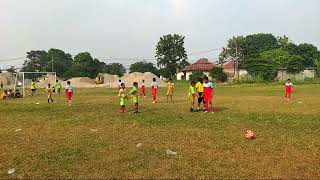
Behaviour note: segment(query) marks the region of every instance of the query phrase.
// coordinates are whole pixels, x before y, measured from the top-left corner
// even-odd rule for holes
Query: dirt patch
[[[152,86],[151,85],[152,79],[155,78],[159,85],[159,87],[165,87],[166,85],[166,83],[157,76],[154,74],[149,72],[143,73],[137,72],[133,72],[135,73],[132,73],[125,75],[120,78],[116,79],[114,82],[106,83],[108,87],[117,87],[118,81],[118,79],[121,79],[122,83],[123,81],[127,87],[131,87],[133,86],[133,82],[138,82],[139,84],[139,86],[142,82],[142,80],[145,80],[145,85],[148,87]]]
[[[15,82],[15,77],[10,73],[0,73],[0,82],[2,82],[5,86],[9,85],[13,85]]]

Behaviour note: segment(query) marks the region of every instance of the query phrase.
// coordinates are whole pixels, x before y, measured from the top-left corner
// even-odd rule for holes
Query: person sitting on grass
[[[125,112],[125,108],[127,101],[127,94],[125,88],[125,84],[123,83],[121,83],[121,87],[118,94],[120,102],[120,106],[119,111],[120,113],[124,113]]]
[[[138,83],[136,82],[134,82],[133,85],[134,86],[132,90],[130,92],[131,97],[132,95],[132,100],[134,104],[134,113],[139,113],[139,98],[138,91],[139,93],[138,88]]]
[[[54,101],[52,98],[53,90],[53,88],[51,88],[51,84],[48,84],[47,89],[46,87],[47,96],[48,100],[47,100],[49,104],[51,100],[52,104]]]
[[[152,99],[154,104],[157,103],[157,98],[158,84],[156,81],[156,78],[153,78],[153,82],[151,84],[151,88],[152,92],[151,90],[152,95]]]
[[[203,85],[204,87],[204,91],[203,95],[205,103],[205,110],[204,112],[206,113],[210,111],[211,113],[215,113],[213,111],[212,96],[213,98],[213,86],[212,82],[209,82],[208,77],[204,77],[204,81]],[[210,108],[209,110],[209,106],[210,104]]]
[[[14,95],[14,98],[22,98],[22,96],[18,89],[17,89]]]
[[[167,101],[166,102],[170,101],[169,100],[169,96],[170,98],[171,103],[172,101],[173,94],[174,88],[174,84],[172,78],[170,78],[168,83],[167,84]]]
[[[291,79],[288,79],[286,83],[285,84],[285,98],[289,101],[291,98],[292,89],[294,85],[293,84],[291,81]]]
[[[195,81],[191,81],[191,87],[190,85],[188,93],[188,97],[190,104],[190,112],[194,112],[195,99],[196,95],[195,86]]]
[[[7,90],[4,90],[3,94],[2,92],[1,95],[1,100],[3,100],[7,99],[7,92],[8,94]]]

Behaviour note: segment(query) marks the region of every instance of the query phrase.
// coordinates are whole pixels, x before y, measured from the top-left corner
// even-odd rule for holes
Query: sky
[[[57,48],[71,54],[76,54],[80,52],[90,52],[93,56],[101,59],[107,63],[112,62],[120,62],[127,66],[137,61],[136,56],[154,63],[155,47],[161,36],[170,33],[177,33],[185,36],[185,46],[189,61],[193,62],[202,57],[207,58],[211,61],[217,61],[220,50],[212,50],[221,48],[226,45],[226,41],[233,36],[246,35],[257,33],[271,33],[277,36],[287,35],[294,43],[311,43],[320,48],[320,1],[316,0],[0,0],[0,66],[21,65],[28,50],[47,50],[51,48]]]

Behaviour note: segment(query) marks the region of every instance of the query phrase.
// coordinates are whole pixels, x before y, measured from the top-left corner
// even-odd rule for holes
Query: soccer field
[[[165,103],[165,88],[160,88],[159,93],[159,104],[152,104],[150,96],[145,99],[141,98],[141,113],[133,114],[133,104],[129,102],[127,114],[118,114],[118,103],[117,90],[104,88],[90,89],[75,89],[74,102],[72,108],[66,104],[64,96],[54,98],[57,103],[53,104],[47,104],[46,95],[0,102],[0,178],[130,178],[287,178],[320,179],[320,96],[319,85],[296,85],[290,103],[284,99],[284,87],[280,85],[276,86],[248,85],[218,85],[215,89],[214,103],[215,107],[215,114],[207,114],[200,112],[190,114],[187,96],[188,84],[181,84],[177,83],[173,103]],[[245,139],[243,133],[249,129],[256,133],[256,138],[252,140]],[[178,153],[176,155],[166,155],[168,149]],[[6,174],[10,168],[15,168],[15,174]],[[142,143],[142,147],[136,148],[137,143]]]

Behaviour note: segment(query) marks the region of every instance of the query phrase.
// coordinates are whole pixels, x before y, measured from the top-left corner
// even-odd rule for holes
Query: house
[[[223,66],[224,72],[228,74],[228,77],[235,77],[235,75],[238,75],[237,72],[239,73],[239,77],[243,77],[248,75],[248,72],[246,70],[242,69],[237,70],[237,68],[235,68],[235,61],[229,61],[231,62],[224,63]]]
[[[192,64],[182,69],[177,69],[177,80],[189,80],[189,76],[194,72],[202,72],[206,75],[209,76],[209,72],[215,67],[217,67],[217,65],[208,61],[207,59],[199,59],[199,60]]]

